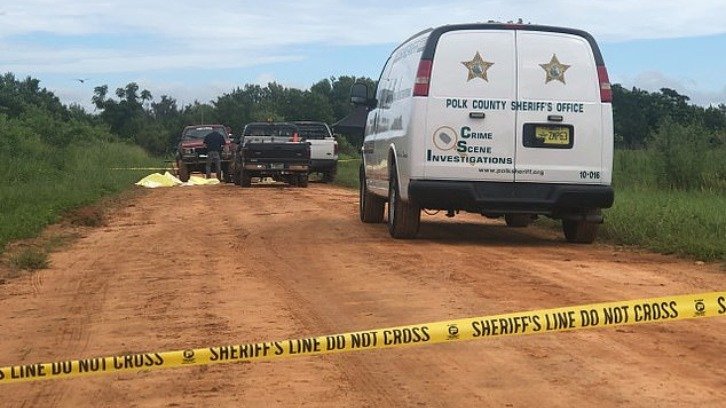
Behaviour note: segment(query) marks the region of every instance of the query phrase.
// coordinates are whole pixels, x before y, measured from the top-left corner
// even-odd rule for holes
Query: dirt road
[[[670,257],[623,250],[607,245],[582,246],[567,244],[558,232],[539,229],[507,229],[504,224],[475,216],[424,216],[420,240],[392,241],[383,225],[364,225],[357,220],[357,192],[315,183],[306,189],[262,186],[246,189],[228,185],[152,190],[111,215],[106,226],[91,231],[65,251],[52,254],[52,268],[10,279],[0,286],[0,366],[100,356],[274,340],[576,304],[721,290],[726,287],[726,273],[716,265],[700,265]],[[549,406],[722,406],[726,398],[726,320],[717,318],[610,329],[562,333],[301,358],[258,364],[229,364],[3,386],[0,390],[0,406],[131,406],[189,407],[204,406],[431,406],[489,406],[512,407]]]

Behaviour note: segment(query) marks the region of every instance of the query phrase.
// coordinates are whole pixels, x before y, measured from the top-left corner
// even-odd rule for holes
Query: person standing
[[[207,150],[206,177],[210,179],[211,173],[211,166],[214,162],[217,179],[222,180],[221,169],[221,152],[226,142],[224,136],[215,130],[206,135],[204,139],[204,145]]]

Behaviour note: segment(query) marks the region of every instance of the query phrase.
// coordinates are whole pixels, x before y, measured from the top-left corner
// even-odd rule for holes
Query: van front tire
[[[397,239],[410,239],[415,238],[419,228],[420,222],[420,209],[416,204],[411,201],[405,202],[400,199],[400,193],[395,173],[390,176],[389,183],[388,216],[388,229],[391,236]]]
[[[595,241],[599,227],[599,223],[590,222],[582,220],[570,220],[562,219],[562,225],[564,234],[567,241],[573,243],[591,244]]]
[[[364,168],[362,164],[359,173],[359,208],[360,220],[365,223],[379,223],[383,222],[385,206],[385,200],[382,198],[374,195],[367,190]]]

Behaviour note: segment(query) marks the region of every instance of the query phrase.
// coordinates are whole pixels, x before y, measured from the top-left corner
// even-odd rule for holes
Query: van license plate
[[[535,136],[539,141],[545,145],[570,145],[570,128],[566,127],[537,126],[535,129]]]

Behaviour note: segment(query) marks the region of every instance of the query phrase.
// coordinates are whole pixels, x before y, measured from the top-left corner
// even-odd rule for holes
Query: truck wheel
[[[298,176],[298,183],[297,183],[299,187],[306,188],[308,187],[308,181],[309,181],[308,177],[308,173],[303,173]]]
[[[230,172],[230,167],[232,167],[228,164],[222,166],[222,173],[223,181],[226,183],[231,183],[232,181],[232,175]]]
[[[190,176],[189,170],[186,164],[182,162],[180,162],[178,168],[178,172],[179,178],[182,182],[186,182],[189,180]]]
[[[232,177],[235,184],[239,186],[241,181],[240,178],[239,172],[235,169],[234,171],[230,165],[230,176],[235,175]]]
[[[251,187],[251,175],[243,169],[240,169],[238,173],[237,179],[239,180],[239,185],[242,187]]]
[[[338,168],[334,167],[324,172],[323,173],[322,181],[326,183],[331,183],[334,181],[337,171],[337,169]]]
[[[594,242],[596,238],[599,226],[599,223],[590,222],[582,220],[569,220],[563,219],[562,222],[563,230],[565,237],[568,242],[590,244]]]
[[[529,214],[505,214],[505,220],[507,227],[518,228],[523,228],[528,226],[533,220],[533,216]]]
[[[382,198],[374,195],[367,191],[365,179],[365,175],[363,165],[361,165],[359,173],[359,182],[360,186],[359,191],[359,210],[360,220],[365,223],[380,223],[383,221],[385,206],[385,200]]]
[[[416,204],[411,201],[405,202],[400,199],[400,194],[395,170],[389,179],[388,216],[388,229],[391,236],[397,239],[410,239],[415,237],[418,231],[420,223],[420,209]]]

